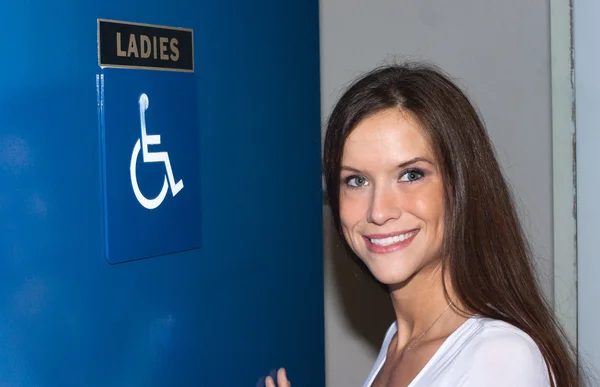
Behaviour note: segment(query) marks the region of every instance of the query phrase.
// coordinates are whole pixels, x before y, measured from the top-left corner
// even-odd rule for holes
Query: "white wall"
[[[600,66],[600,49],[598,45],[600,8],[600,3],[596,0],[576,0],[574,4],[575,79],[576,83],[577,161],[577,207],[578,249],[578,326],[579,350],[585,363],[595,368],[596,378],[600,372],[600,280],[599,238],[600,234],[600,134],[600,78],[598,70]]]
[[[322,109],[324,122],[344,86],[360,73],[394,58],[432,61],[457,77],[479,107],[490,132],[502,164],[516,193],[525,227],[537,257],[537,267],[546,294],[551,301],[553,288],[552,199],[552,159],[550,29],[549,0],[457,0],[450,2],[435,0],[321,0],[321,45]],[[364,276],[356,273],[356,267],[342,256],[338,247],[339,242],[332,234],[327,211],[325,207],[325,258],[327,387],[360,386],[373,363],[377,348],[392,317],[386,296]]]

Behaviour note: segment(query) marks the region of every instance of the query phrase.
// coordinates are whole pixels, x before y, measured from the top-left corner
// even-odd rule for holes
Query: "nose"
[[[373,190],[373,194],[371,200],[371,204],[368,215],[368,221],[378,225],[382,225],[391,220],[399,218],[402,212],[400,202],[400,194],[391,187],[380,187]]]

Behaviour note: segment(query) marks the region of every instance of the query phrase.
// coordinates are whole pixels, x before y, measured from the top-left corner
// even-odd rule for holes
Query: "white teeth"
[[[370,239],[371,243],[376,245],[385,246],[391,245],[410,238],[411,237],[416,234],[416,230],[411,232],[392,237],[385,238],[381,239]]]

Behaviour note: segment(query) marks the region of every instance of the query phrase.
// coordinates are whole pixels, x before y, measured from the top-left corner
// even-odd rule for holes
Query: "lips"
[[[412,230],[399,232],[386,234],[377,234],[365,235],[364,237],[368,250],[374,253],[383,254],[394,252],[402,249],[408,246],[419,232],[419,229],[414,229]]]

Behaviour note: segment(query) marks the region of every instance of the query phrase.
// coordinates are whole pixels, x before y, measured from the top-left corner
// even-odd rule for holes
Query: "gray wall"
[[[523,221],[537,258],[537,268],[546,295],[552,301],[552,166],[551,127],[550,19],[549,0],[457,0],[450,2],[427,0],[321,0],[321,44],[322,112],[324,122],[342,89],[357,75],[377,65],[397,59],[428,60],[440,66],[456,77],[477,104],[487,124],[502,164],[516,193]],[[325,214],[325,277],[327,376],[327,387],[360,386],[366,377],[386,328],[392,320],[391,310],[386,296],[346,259],[338,248],[339,242],[331,232],[327,208]]]
[[[600,300],[600,265],[598,240],[600,225],[600,173],[598,169],[600,165],[600,131],[598,127],[600,120],[600,80],[598,76],[600,65],[600,52],[598,48],[600,5],[597,0],[576,0],[575,4],[574,21],[576,97],[577,108],[576,113],[577,129],[576,133],[577,147],[577,198],[578,258],[578,332],[579,350],[586,365],[594,367],[596,381],[600,386],[600,331]]]

